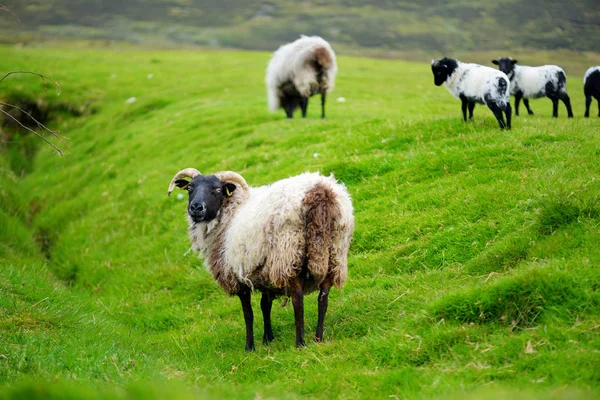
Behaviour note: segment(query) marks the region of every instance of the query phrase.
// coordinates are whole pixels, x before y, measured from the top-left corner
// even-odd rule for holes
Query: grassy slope
[[[160,394],[192,386],[196,394],[234,394],[245,397],[364,396],[424,398],[487,386],[557,394],[597,387],[600,377],[600,276],[599,141],[598,119],[583,119],[582,83],[579,76],[570,77],[569,86],[576,118],[568,121],[561,104],[559,120],[552,120],[549,100],[532,101],[536,116],[516,118],[513,131],[500,132],[490,112],[478,105],[472,124],[460,122],[460,104],[443,89],[433,86],[428,64],[340,57],[339,83],[329,103],[327,120],[320,121],[314,100],[307,119],[289,121],[266,112],[263,76],[267,53],[74,49],[20,49],[0,47],[0,71],[30,68],[51,76],[62,82],[63,95],[43,94],[49,102],[91,103],[95,114],[55,122],[69,138],[75,154],[61,159],[42,146],[31,174],[19,179],[3,168],[1,200],[4,222],[0,228],[0,268],[0,382],[22,394],[78,395],[104,388],[106,396]],[[273,309],[276,340],[271,346],[258,345],[255,354],[243,352],[243,321],[238,299],[225,297],[194,255],[183,256],[188,247],[182,200],[166,197],[166,186],[176,171],[193,165],[205,173],[227,169],[240,171],[252,185],[262,184],[308,170],[334,174],[348,186],[355,202],[357,225],[350,258],[351,277],[343,292],[333,292],[326,322],[326,343],[294,349],[292,306]],[[10,81],[12,92],[35,95],[43,91],[41,84],[29,77],[16,77]],[[316,297],[307,297],[307,332],[315,328]],[[40,236],[50,244],[50,259],[46,261],[37,249]],[[254,298],[258,336],[262,332],[258,301]],[[113,385],[125,387],[127,392],[111,391]],[[49,389],[38,382],[59,382]],[[343,95],[345,104],[333,101]],[[124,104],[133,95],[138,101]]]

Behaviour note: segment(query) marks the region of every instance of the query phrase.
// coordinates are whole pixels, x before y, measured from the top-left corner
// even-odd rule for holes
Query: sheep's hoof
[[[315,343],[319,343],[323,342],[323,338],[318,336],[315,336],[314,341]]]
[[[264,335],[266,336],[263,336],[263,344],[267,345],[274,340],[274,338],[271,334],[271,336]]]
[[[253,343],[252,345],[248,346],[247,344],[246,347],[245,349],[247,353],[248,352],[255,351],[255,347]]]
[[[301,348],[306,347],[306,345],[304,341],[304,340],[297,342],[296,345],[297,348]]]
[[[534,115],[534,112],[532,111],[528,111],[529,116],[530,115]]]

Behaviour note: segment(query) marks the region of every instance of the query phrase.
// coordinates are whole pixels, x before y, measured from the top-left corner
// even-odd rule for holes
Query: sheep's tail
[[[333,64],[333,57],[331,53],[328,48],[322,45],[318,45],[313,52],[314,57],[314,61],[318,64],[323,68],[326,69],[330,68]]]

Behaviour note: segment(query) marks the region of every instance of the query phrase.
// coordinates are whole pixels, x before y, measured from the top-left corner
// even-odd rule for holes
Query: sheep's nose
[[[203,203],[192,203],[190,206],[190,210],[193,212],[200,212],[204,211],[205,207],[205,204]]]

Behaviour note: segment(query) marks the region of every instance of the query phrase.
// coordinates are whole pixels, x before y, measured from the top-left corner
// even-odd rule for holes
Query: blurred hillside
[[[192,45],[270,50],[303,34],[318,34],[346,49],[377,49],[383,51],[433,51],[442,52],[520,48],[557,49],[565,48],[584,51],[600,51],[600,8],[598,0],[507,0],[459,1],[425,0],[418,2],[406,0],[377,0],[366,2],[355,0],[316,0],[308,1],[274,0],[74,0],[9,0],[3,2],[20,20],[4,12],[0,19],[0,39],[5,42],[55,38],[115,40],[155,45]]]

